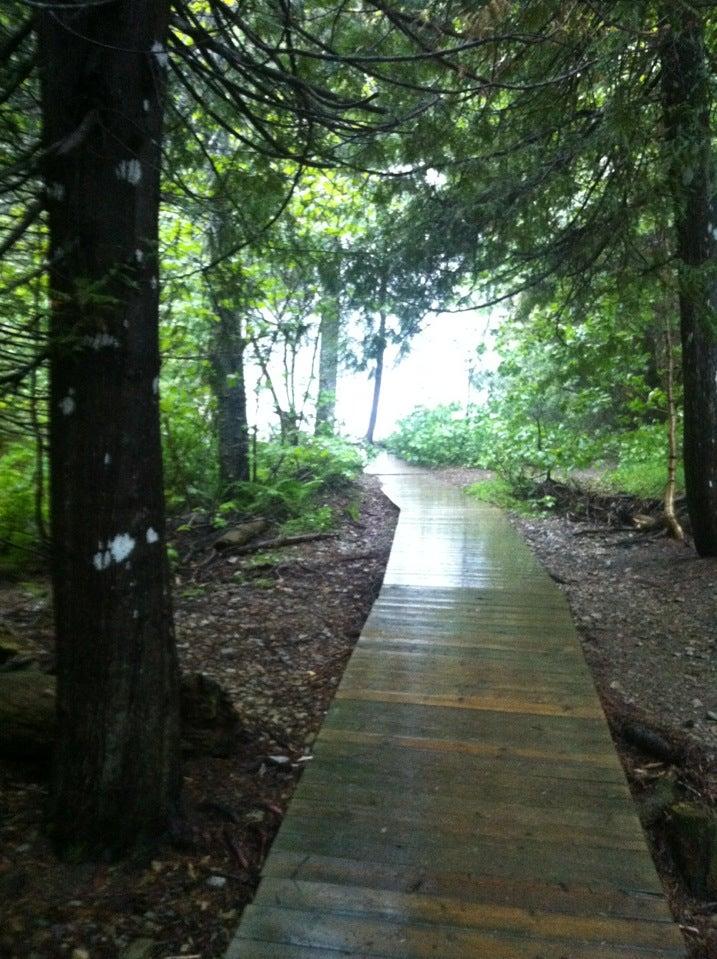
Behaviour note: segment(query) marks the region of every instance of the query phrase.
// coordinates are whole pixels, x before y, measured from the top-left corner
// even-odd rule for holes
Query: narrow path
[[[315,745],[315,759],[303,776],[267,862],[255,901],[246,911],[227,959],[321,959],[387,957],[394,959],[675,959],[685,954],[683,941],[670,916],[563,597],[498,509],[475,503],[430,475],[385,457],[378,467],[386,493],[402,509],[384,583]]]

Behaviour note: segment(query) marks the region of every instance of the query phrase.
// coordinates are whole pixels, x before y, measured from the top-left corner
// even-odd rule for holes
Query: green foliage
[[[219,481],[218,456],[209,397],[198,392],[193,395],[182,385],[170,383],[162,389],[160,404],[161,414],[165,485],[168,508],[175,511],[185,507],[208,506],[216,501],[220,494]]]
[[[288,446],[274,442],[262,446],[258,474],[258,480],[273,478],[278,481],[284,478],[295,479],[303,483],[318,483],[316,489],[322,492],[347,488],[360,472],[363,466],[363,457],[358,448],[338,437],[325,436],[315,437],[302,435],[300,445]]]
[[[481,467],[485,465],[489,456],[486,431],[485,413],[472,406],[466,414],[456,402],[431,409],[419,407],[398,422],[396,431],[386,440],[386,446],[390,451],[408,461],[422,465],[437,466],[464,465]]]
[[[35,452],[32,444],[27,440],[8,446],[0,458],[0,573],[15,573],[37,566],[39,561],[39,535],[35,519]]]
[[[523,515],[530,516],[540,515],[549,510],[554,505],[551,497],[530,498],[525,490],[518,490],[505,479],[497,477],[480,481],[467,487],[466,492],[474,498]]]
[[[334,514],[331,506],[325,504],[312,508],[307,509],[299,515],[286,521],[282,526],[282,532],[288,535],[292,535],[315,532],[323,532],[331,529],[334,524]]]
[[[598,483],[601,487],[645,498],[658,498],[662,496],[666,483],[665,433],[666,428],[663,423],[644,425],[636,430],[619,437],[615,459],[617,464],[602,475]],[[678,490],[684,489],[684,469],[680,462],[677,473]]]
[[[257,481],[235,484],[233,499],[218,505],[214,517],[214,525],[220,527],[227,524],[227,518],[231,513],[246,516],[264,516],[269,520],[280,524],[283,532],[288,535],[329,530],[334,522],[334,511],[324,500],[329,494],[347,489],[362,469],[363,460],[359,451],[345,441],[335,437],[318,437],[302,436],[298,446],[287,446],[275,441],[258,444]]]

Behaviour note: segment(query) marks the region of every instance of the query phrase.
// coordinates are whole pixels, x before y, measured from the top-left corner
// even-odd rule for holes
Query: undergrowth
[[[228,490],[217,489],[218,469],[212,457],[214,446],[198,429],[193,447],[191,430],[176,430],[169,440],[165,437],[166,493],[169,515],[181,516],[188,513],[205,518],[218,530],[240,520],[261,516],[286,535],[321,532],[331,529],[337,520],[331,502],[337,494],[350,488],[363,467],[364,459],[362,450],[338,438],[302,436],[297,446],[286,446],[276,441],[258,442],[256,461],[252,466],[256,479],[238,483]],[[16,576],[41,568],[45,561],[35,517],[34,445],[27,440],[7,447],[0,457],[0,574]],[[167,553],[173,566],[178,562],[177,550],[170,546]],[[355,517],[356,505],[352,501],[346,509]]]

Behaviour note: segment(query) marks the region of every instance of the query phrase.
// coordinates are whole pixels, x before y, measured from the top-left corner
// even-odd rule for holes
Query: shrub
[[[24,571],[39,564],[41,558],[39,533],[35,516],[35,450],[32,441],[12,443],[0,457],[0,572],[9,573]]]
[[[461,465],[470,466],[485,466],[488,455],[488,448],[485,417],[482,411],[471,406],[466,414],[456,402],[431,409],[419,407],[399,422],[396,430],[385,444],[390,451],[408,461],[422,465],[437,466]]]

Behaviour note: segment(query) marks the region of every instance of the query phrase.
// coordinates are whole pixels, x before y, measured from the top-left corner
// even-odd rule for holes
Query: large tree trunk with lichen
[[[679,285],[684,392],[684,459],[687,502],[696,547],[701,556],[717,556],[717,277],[717,209],[714,201],[713,162],[710,124],[711,82],[705,49],[703,15],[697,10],[669,3],[664,6],[663,38],[661,48],[663,101],[671,183],[675,206],[676,245],[680,271]]]
[[[71,858],[107,857],[152,842],[166,830],[176,812],[180,786],[179,759],[178,675],[166,558],[158,399],[158,227],[160,146],[169,0],[118,0],[110,5],[48,3],[37,13],[50,241],[51,358],[50,437],[54,604],[57,639],[58,731],[50,806],[51,827],[60,853]]]

